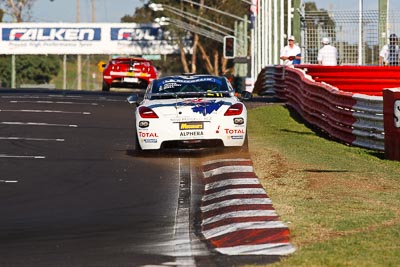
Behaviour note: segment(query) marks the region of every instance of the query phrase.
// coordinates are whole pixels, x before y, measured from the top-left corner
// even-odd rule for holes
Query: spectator
[[[336,66],[338,63],[338,53],[336,47],[330,45],[330,41],[329,38],[325,37],[321,40],[322,45],[323,45],[321,49],[320,49],[318,53],[317,60],[319,65],[332,66]]]
[[[300,62],[301,58],[301,50],[299,46],[294,43],[295,42],[295,38],[294,36],[290,36],[288,40],[288,45],[285,46],[281,49],[280,58],[283,62],[284,65],[293,65],[293,60],[299,60],[296,62]]]
[[[397,66],[399,63],[399,47],[397,43],[398,41],[396,34],[391,34],[389,38],[389,44],[384,45],[381,50],[379,54],[379,65],[392,66]]]

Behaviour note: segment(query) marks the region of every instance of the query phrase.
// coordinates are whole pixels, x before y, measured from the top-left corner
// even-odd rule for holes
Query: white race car
[[[235,95],[235,91],[227,79],[223,76],[201,75],[188,75],[170,76],[157,79],[151,82],[146,90],[143,101],[139,102],[139,96],[135,94],[128,97],[128,102],[136,104],[135,121],[137,139],[136,150],[155,150],[167,148],[182,148],[225,147],[240,147],[243,151],[247,151],[247,110],[245,106]],[[243,99],[251,98],[251,93],[245,92]]]

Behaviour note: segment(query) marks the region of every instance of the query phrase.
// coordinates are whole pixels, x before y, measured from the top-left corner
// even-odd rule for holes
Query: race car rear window
[[[146,66],[151,66],[151,63],[150,62],[142,61],[129,61],[123,60],[125,61],[114,61],[113,64],[117,64],[134,65],[142,65],[148,67]]]
[[[178,78],[166,79],[160,80],[153,84],[152,93],[175,93],[206,92],[210,91],[215,92],[226,92],[229,90],[227,84],[223,79],[216,77],[200,77],[202,78],[190,79],[182,79]]]

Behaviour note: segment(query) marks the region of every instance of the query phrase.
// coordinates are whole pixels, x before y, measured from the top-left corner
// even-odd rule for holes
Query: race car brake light
[[[139,108],[139,115],[143,118],[159,118],[157,114],[151,109],[147,107],[143,106],[142,106],[140,107]]]
[[[243,109],[243,105],[241,103],[237,103],[229,107],[227,111],[225,112],[224,116],[231,116],[240,115],[242,113]]]

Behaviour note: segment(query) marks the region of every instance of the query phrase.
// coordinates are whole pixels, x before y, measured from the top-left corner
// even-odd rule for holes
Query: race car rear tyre
[[[139,143],[138,139],[139,139],[137,135],[135,135],[135,151],[137,152],[141,152],[143,151]],[[136,128],[135,131],[136,133]]]
[[[103,80],[102,87],[102,91],[109,91],[110,89],[110,85],[108,84],[104,81]]]
[[[148,82],[144,80],[140,80],[139,87],[141,89],[146,89],[148,85]]]
[[[246,133],[246,135],[242,146],[234,146],[230,147],[226,147],[224,148],[229,150],[228,151],[239,153],[248,153],[249,151],[248,142],[248,138]]]
[[[248,137],[247,132],[245,138],[245,139],[243,144],[240,150],[240,152],[249,152],[248,141]]]

